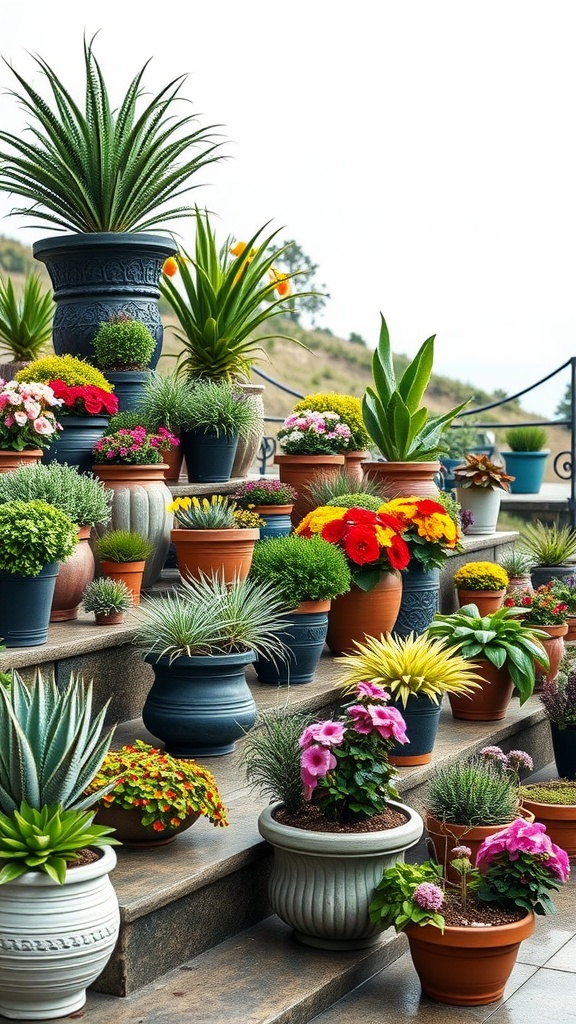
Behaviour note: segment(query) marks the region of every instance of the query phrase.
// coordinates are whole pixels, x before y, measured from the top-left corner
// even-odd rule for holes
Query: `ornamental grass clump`
[[[114,530],[104,534],[94,541],[94,551],[100,560],[122,563],[145,561],[152,552],[153,548],[148,539],[136,531],[120,530]]]
[[[520,539],[521,548],[532,557],[534,566],[559,566],[572,559],[576,556],[576,531],[568,526],[560,526],[555,523],[545,523],[537,519],[523,527]]]
[[[248,735],[244,744],[242,760],[248,784],[272,801],[281,801],[289,814],[297,814],[304,805],[304,792],[302,784],[299,741],[303,731],[313,720],[311,713],[293,712],[285,706],[259,713],[254,729]]]
[[[258,542],[255,547],[250,573],[251,578],[272,583],[282,596],[287,608],[296,608],[301,602],[330,600],[350,590],[351,576],[344,553],[328,542],[317,536],[308,539],[292,535],[268,539]]]
[[[0,474],[0,502],[41,500],[58,509],[69,517],[71,521],[79,526],[93,526],[106,524],[111,517],[112,492],[90,473],[80,473],[76,467],[53,462],[47,465],[41,463],[30,465],[21,465],[8,473]]]
[[[82,602],[86,612],[91,612],[98,616],[109,616],[127,611],[133,605],[133,594],[124,581],[105,577],[92,580],[88,583],[84,591]]]
[[[260,420],[254,405],[249,396],[240,390],[235,383],[224,378],[215,380],[200,378],[188,382],[189,395],[187,407],[183,415],[183,431],[203,431],[218,436],[237,436],[242,439],[247,439],[260,428]]]
[[[427,788],[424,802],[429,813],[439,821],[468,826],[477,826],[506,824],[515,818],[517,811],[517,789],[513,775],[505,770],[499,761],[490,757],[478,755],[469,759],[435,767]]]
[[[458,589],[484,591],[498,591],[503,590],[508,586],[509,578],[505,569],[500,565],[490,562],[479,561],[466,563],[453,574],[453,585]]]
[[[386,499],[382,493],[381,486],[376,478],[363,477],[359,492],[359,486],[357,478],[351,475],[344,465],[332,476],[317,475],[306,488],[306,494],[313,506],[318,507],[326,505],[339,504],[334,500],[340,495],[348,495],[360,492],[363,496],[373,496],[379,498],[379,505]],[[349,508],[357,503],[351,502]],[[372,508],[372,504],[366,507]],[[359,507],[363,507],[360,502]],[[348,505],[347,501],[343,504]]]
[[[547,432],[543,427],[526,425],[520,425],[506,431],[505,435],[505,441],[512,452],[532,452],[541,451],[545,448],[548,438]]]

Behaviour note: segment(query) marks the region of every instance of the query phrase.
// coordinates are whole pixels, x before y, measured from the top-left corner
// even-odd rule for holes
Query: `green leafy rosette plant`
[[[496,563],[478,561],[480,562],[468,562],[454,573],[453,582],[457,589],[485,591],[497,591],[504,590],[510,581],[508,575],[502,566]]]
[[[85,85],[85,110],[80,108],[53,69],[39,56],[33,60],[48,82],[53,98],[52,106],[31,86],[30,82],[5,61],[21,88],[10,93],[28,115],[31,132],[0,132],[0,189],[30,201],[29,205],[12,210],[12,214],[25,215],[71,232],[116,232],[145,231],[191,212],[189,207],[177,205],[174,200],[194,187],[195,172],[221,158],[212,128],[192,128],[195,115],[174,116],[175,104],[182,102],[181,91],[185,76],[173,79],[155,95],[144,100],[143,78],[148,61],[133,78],[121,103],[111,101],[102,70],[93,52],[93,41],[84,41]]]
[[[0,280],[0,351],[9,353],[15,362],[26,362],[37,359],[44,348],[51,340],[55,307],[51,292],[45,289],[37,275],[30,273],[25,277],[21,294],[17,295],[12,279]]]
[[[466,407],[467,402],[460,404],[449,412],[436,416],[430,416],[428,410],[421,405],[432,374],[434,343],[434,335],[426,340],[399,380],[396,378],[388,329],[382,314],[379,342],[374,354],[372,364],[373,384],[366,389],[362,404],[363,420],[369,434],[384,459],[395,462],[435,460],[447,450],[443,435],[454,419]]]
[[[53,462],[47,465],[42,464],[22,465],[8,473],[0,474],[0,504],[16,500],[29,501],[39,499],[58,509],[69,517],[71,521],[79,526],[89,526],[102,525],[109,521],[111,513],[112,492],[91,474],[81,473],[74,467]]]
[[[14,500],[0,505],[0,569],[6,572],[24,576],[37,576],[48,563],[63,561],[71,554],[78,540],[78,528],[65,513],[41,500],[24,501]]]
[[[330,600],[350,590],[351,576],[344,552],[320,537],[305,538],[292,535],[266,539],[255,546],[249,578],[272,583],[283,597],[286,607],[295,609],[301,602]]]

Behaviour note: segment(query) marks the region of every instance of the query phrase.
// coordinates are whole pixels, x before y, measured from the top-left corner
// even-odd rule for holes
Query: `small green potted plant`
[[[12,357],[10,362],[0,364],[0,377],[5,381],[13,378],[17,372],[30,362],[38,358],[51,340],[55,306],[50,291],[44,288],[38,274],[27,272],[19,295],[10,276],[5,279],[0,278],[0,354]]]
[[[226,582],[247,577],[252,562],[254,547],[260,536],[260,527],[263,523],[258,514],[251,510],[238,508],[233,500],[227,496],[213,494],[211,498],[177,497],[167,507],[168,512],[174,515],[175,525],[170,534],[170,538],[175,547],[180,576],[198,578],[203,574],[219,574]]]
[[[257,432],[259,420],[253,404],[236,385],[225,379],[215,380],[200,378],[189,382],[189,403],[182,429],[182,445],[190,482],[223,482],[229,480],[239,440]]]
[[[203,575],[200,579],[184,579],[175,591],[144,600],[134,611],[135,627],[134,642],[154,672],[155,680],[144,705],[143,721],[150,734],[163,741],[169,754],[182,757],[215,756],[232,752],[236,740],[253,726],[256,718],[256,706],[245,677],[245,668],[261,655],[284,658],[284,646],[279,636],[285,626],[284,603],[273,586],[254,580],[235,580],[228,586],[220,577]]]
[[[327,477],[320,475],[316,477],[307,485],[306,494],[312,507],[316,508],[325,505],[338,505],[337,499],[344,495],[362,496],[362,500],[350,502],[348,507],[368,507],[376,510],[379,506],[371,502],[364,506],[361,501],[365,498],[373,498],[378,499],[380,504],[385,500],[385,496],[380,487],[377,480],[363,476],[361,484],[347,470],[346,466],[337,468],[334,474]]]
[[[566,619],[568,630],[564,638],[566,643],[576,640],[576,576],[572,575],[552,580],[550,585],[553,593],[557,600],[566,605]]]
[[[354,482],[354,486],[345,488],[350,491],[362,484],[363,478],[362,462],[366,460],[368,454],[367,450],[371,444],[371,440],[362,418],[362,403],[360,398],[350,395],[331,392],[309,394],[294,405],[293,412],[298,413],[307,409],[317,412],[329,411],[337,413],[340,417],[340,421],[348,426],[351,432],[350,447],[344,454],[345,460],[345,470]]]
[[[541,782],[527,783],[520,787],[519,794],[523,808],[545,826],[552,840],[564,849],[569,857],[576,857],[576,780],[570,779],[552,779]]]
[[[290,652],[290,660],[285,664],[279,665],[264,656],[258,657],[255,666],[259,682],[271,684],[304,684],[313,680],[325,643],[328,627],[328,614],[332,599],[348,591],[351,583],[351,576],[344,552],[320,537],[306,538],[291,535],[260,541],[255,546],[249,578],[271,582],[281,594],[288,610],[285,617],[289,624],[282,636]]]
[[[508,429],[505,434],[505,442],[510,450],[502,450],[501,454],[505,462],[507,472],[514,477],[510,489],[512,493],[535,494],[540,492],[544,476],[546,461],[550,452],[546,447],[548,436],[546,428],[536,425],[525,425],[521,424]]]
[[[190,403],[190,393],[189,382],[185,376],[173,373],[164,375],[150,370],[144,383],[141,398],[138,405],[138,410],[144,418],[141,424],[156,432],[162,426],[180,441],[183,428],[186,422]],[[182,443],[177,446],[169,446],[164,452],[164,460],[170,468],[166,471],[166,483],[177,483],[180,476],[183,458]]]
[[[545,682],[539,695],[540,701],[546,714],[550,727],[556,767],[559,777],[572,780],[576,780],[576,673],[574,669],[572,659],[565,658],[561,663],[561,670],[556,679]]]
[[[125,613],[133,604],[132,593],[123,581],[106,577],[101,577],[93,580],[86,586],[83,597],[83,604],[85,611],[94,613],[96,625],[106,626],[123,624]]]
[[[498,553],[499,563],[510,578],[506,589],[508,593],[516,589],[529,589],[532,587],[531,576],[531,570],[533,566],[533,557],[527,552],[522,550],[517,545],[509,548],[505,548]]]
[[[576,554],[576,531],[567,525],[561,526],[556,523],[546,523],[540,520],[528,522],[522,529],[520,539],[520,547],[529,554],[533,563],[531,573],[532,583],[534,587],[550,583],[553,579],[574,574]]]
[[[541,634],[540,642],[546,652],[549,663],[547,668],[542,671],[537,670],[536,681],[539,685],[544,680],[554,679],[558,673],[561,660],[565,650],[564,639],[568,631],[567,617],[568,613],[567,605],[557,596],[552,585],[543,584],[535,590],[524,591],[520,590],[513,591],[504,601],[505,607],[522,615],[522,621],[528,626],[537,627]]]
[[[508,575],[502,565],[485,561],[467,562],[453,574],[453,582],[456,589],[460,606],[474,603],[482,616],[497,610],[503,603],[509,579]]]
[[[292,530],[290,516],[297,497],[297,492],[291,485],[281,482],[278,478],[270,477],[261,477],[244,481],[238,486],[232,497],[238,508],[250,509],[258,514],[263,520],[264,524],[260,529],[260,540],[289,535]]]
[[[146,562],[152,551],[152,546],[145,536],[136,531],[122,530],[112,530],[102,534],[95,540],[94,547],[95,553],[99,561],[102,574],[110,579],[123,581],[131,594],[133,605],[139,604],[143,576]]]
[[[96,366],[103,371],[107,379],[113,386],[119,405],[119,412],[135,408],[141,401],[143,386],[148,374],[147,368],[156,347],[156,340],[143,322],[133,319],[127,313],[119,312],[111,314],[108,320],[101,322],[93,340],[94,355],[93,359]]]
[[[2,636],[7,647],[37,646],[46,643],[51,608],[59,562],[66,560],[78,542],[78,528],[66,514],[42,500],[23,501],[13,500],[0,505],[0,605],[2,609]]]
[[[137,739],[133,744],[124,745],[120,750],[109,750],[97,774],[88,788],[87,794],[105,787],[109,790],[98,801],[95,819],[97,823],[114,828],[116,837],[126,846],[134,847],[163,845],[174,841],[177,835],[186,830],[202,815],[215,826],[227,827],[227,810],[221,800],[215,778],[210,771],[193,760],[173,758],[166,752]]]
[[[456,483],[456,496],[462,508],[471,511],[473,518],[473,523],[467,527],[466,533],[472,535],[493,534],[496,530],[502,492],[508,492],[513,478],[505,472],[504,464],[495,462],[483,453],[477,454],[466,454],[464,463],[455,467],[453,473]]]
[[[481,721],[492,721],[504,718],[515,686],[518,692],[520,703],[525,703],[534,691],[536,664],[548,669],[550,660],[541,643],[543,635],[539,629],[526,625],[516,613],[516,609],[504,607],[486,616],[481,616],[473,603],[450,614],[437,614],[426,632],[428,636],[444,640],[448,646],[456,648],[463,658],[475,660],[477,670],[482,679],[482,687],[469,698],[449,697],[454,718]]]

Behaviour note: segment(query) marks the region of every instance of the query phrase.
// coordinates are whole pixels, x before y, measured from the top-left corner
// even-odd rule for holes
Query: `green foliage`
[[[351,439],[350,450],[365,450],[370,444],[370,438],[362,419],[362,404],[359,398],[334,392],[322,392],[308,395],[296,403],[293,412],[301,412],[307,409],[318,412],[331,411],[336,413],[340,416],[340,420],[349,427],[352,435]]]
[[[0,884],[11,882],[30,871],[47,873],[56,883],[64,884],[68,864],[78,859],[78,852],[90,846],[119,845],[109,834],[112,830],[103,826],[92,825],[94,813],[63,809],[59,804],[45,805],[40,810],[23,803],[9,816],[0,811],[0,861],[4,864],[0,876]]]
[[[14,360],[23,362],[36,359],[47,344],[51,341],[53,320],[55,308],[51,292],[44,288],[38,276],[30,272],[25,277],[21,295],[18,297],[11,278],[0,280],[0,349],[10,354]]]
[[[357,498],[359,494],[372,496],[378,498],[380,506],[384,500],[377,482],[364,477],[360,486],[356,477],[351,476],[344,466],[335,476],[325,477],[319,474],[306,488],[306,493],[312,503],[317,507],[334,504],[334,500],[343,495],[354,494]],[[368,507],[364,505],[360,507]]]
[[[388,330],[385,320],[381,315],[381,328],[378,346],[374,353],[372,364],[373,386],[367,387],[362,406],[364,422],[370,436],[385,459],[392,461],[426,461],[435,459],[446,450],[443,435],[453,420],[468,403],[464,402],[447,413],[432,417],[421,404],[430,380],[432,370],[434,336],[426,340],[399,380],[396,379]]]
[[[257,479],[252,479],[242,482],[234,494],[233,499],[239,507],[262,506],[275,506],[292,505],[297,497],[297,492],[291,485],[281,482],[278,478],[268,477],[261,477]]]
[[[24,382],[31,382],[35,381],[48,384],[53,380],[60,380],[69,386],[77,386],[90,385],[98,387],[107,392],[112,392],[113,387],[99,370],[84,360],[69,354],[59,356],[53,355],[35,360],[27,367],[19,371],[16,375],[16,380]]]
[[[445,454],[448,458],[463,458],[469,452],[478,445],[478,428],[472,425],[450,426],[445,433],[444,440],[446,449]],[[470,423],[466,419],[464,423]]]
[[[78,472],[77,468],[53,462],[48,465],[40,464],[22,465],[8,473],[0,475],[0,504],[17,500],[30,501],[39,499],[58,509],[67,515],[71,521],[79,526],[89,526],[102,525],[109,521],[111,514],[112,492],[91,474]]]
[[[572,414],[571,404],[572,390],[570,383],[566,385],[564,394],[555,411],[555,416],[560,419],[570,421]]]
[[[83,604],[85,611],[100,615],[109,615],[126,611],[133,604],[133,597],[132,593],[124,581],[106,577],[102,577],[88,582],[83,595]]]
[[[500,565],[507,573],[509,577],[516,577],[529,575],[534,563],[533,558],[529,553],[514,547],[513,548],[501,550],[498,556]]]
[[[522,786],[519,791],[520,798],[558,806],[576,806],[576,781],[563,779],[549,781],[542,783],[532,783]]]
[[[505,436],[506,443],[513,452],[531,452],[540,451],[545,448],[548,437],[547,431],[543,428],[538,426],[520,425],[506,431]]]
[[[37,576],[45,566],[52,562],[64,561],[72,552],[77,542],[77,527],[65,513],[41,500],[24,501],[14,500],[0,505],[0,570],[24,576]]]
[[[390,799],[398,798],[398,793],[394,785],[396,774],[395,769],[388,760],[388,751],[393,744],[392,740],[385,741],[375,730],[368,735],[355,732],[353,728],[348,728],[342,746],[336,746],[331,750],[336,760],[336,767],[318,781],[317,793],[323,815],[330,821],[345,823],[366,820],[384,811]]]
[[[145,231],[191,212],[189,208],[173,204],[175,199],[193,188],[195,172],[221,158],[211,128],[189,128],[196,119],[193,114],[174,115],[185,76],[176,77],[142,105],[143,78],[147,63],[137,73],[120,103],[111,101],[101,67],[93,53],[93,40],[84,42],[85,80],[85,112],[81,110],[54,71],[41,57],[33,57],[36,65],[46,78],[53,97],[52,107],[30,86],[30,76],[24,77],[7,64],[22,89],[11,93],[28,115],[31,132],[0,132],[0,189],[31,201],[29,205],[12,211],[73,232],[112,232]]]
[[[84,791],[99,769],[109,748],[114,729],[102,734],[107,703],[96,715],[92,715],[92,684],[85,685],[81,679],[72,674],[66,690],[60,691],[53,678],[46,680],[38,669],[30,686],[26,686],[15,670],[10,688],[0,687],[0,810],[5,814],[12,814],[23,801],[38,809],[47,804],[57,803],[66,808],[83,810],[92,806],[95,798],[85,799]]]
[[[143,427],[148,431],[153,431],[152,426],[147,417],[143,412],[137,409],[130,409],[113,414],[110,418],[104,430],[104,436],[116,434],[121,430],[132,430],[137,427]]]
[[[139,408],[146,419],[145,425],[149,425],[150,429],[157,430],[161,426],[177,434],[180,432],[186,420],[190,404],[190,393],[189,382],[185,377],[174,374],[164,376],[159,373],[151,371],[145,383]]]
[[[503,825],[516,818],[517,806],[517,791],[513,778],[500,767],[498,762],[479,757],[469,759],[435,767],[427,788],[425,803],[427,809],[438,821],[467,826]],[[462,840],[465,844],[465,835]]]
[[[324,503],[325,504],[332,507],[353,508],[364,508],[374,511],[378,511],[382,504],[381,497],[360,492],[340,494]]]
[[[538,641],[539,631],[523,624],[515,609],[505,607],[482,618],[474,604],[465,606],[458,611],[447,615],[437,614],[425,633],[429,636],[444,639],[447,645],[456,648],[465,659],[485,658],[497,668],[506,668],[518,691],[521,704],[525,703],[534,690],[535,676],[535,661],[545,669],[549,668],[548,656]]]
[[[287,607],[294,608],[302,602],[330,600],[348,591],[351,584],[351,577],[344,552],[321,537],[304,538],[294,535],[272,538],[258,542],[255,547],[250,574],[251,578],[272,583],[281,595]]]
[[[96,365],[103,370],[119,371],[126,370],[139,370],[147,367],[156,345],[156,341],[144,323],[121,315],[117,315],[108,321],[100,324],[93,341]]]
[[[0,269],[8,274],[24,274],[33,268],[34,262],[30,248],[13,239],[0,234]]]
[[[371,922],[384,930],[392,925],[398,933],[411,923],[421,925],[430,924],[444,931],[444,917],[436,911],[422,908],[414,900],[414,891],[425,882],[438,887],[442,882],[441,866],[429,861],[422,864],[414,864],[399,863],[385,870],[381,880],[376,887],[369,908]]]
[[[301,712],[293,712],[285,706],[281,708],[260,712],[255,727],[246,737],[242,758],[248,784],[273,801],[279,800],[284,803],[289,813],[295,813],[303,807],[304,803],[300,766],[300,754],[299,739],[304,729],[312,720],[312,715]]]
[[[189,396],[186,410],[183,414],[183,430],[203,430],[217,435],[233,436],[237,434],[241,438],[246,438],[255,433],[259,426],[260,420],[253,404],[246,395],[226,379],[213,380],[202,378],[188,382]]]
[[[119,563],[145,561],[151,553],[153,549],[147,538],[138,532],[118,529],[102,534],[94,543],[94,550],[100,560],[110,561]]]
[[[539,520],[535,520],[526,524],[523,529],[520,540],[521,549],[527,552],[532,558],[534,566],[552,566],[561,565],[576,556],[576,531],[567,526],[560,526],[556,523],[545,523]]]
[[[543,916],[548,912],[555,913],[555,908],[548,894],[549,890],[559,891],[560,886],[558,877],[552,876],[544,854],[540,857],[520,850],[513,860],[509,855],[500,863],[496,860],[491,862],[488,870],[481,876],[477,895],[482,902],[516,906]]]
[[[173,513],[179,527],[186,529],[226,529],[235,527],[236,523],[234,517],[235,503],[226,496],[215,494],[210,499],[206,498],[189,497],[177,498],[168,506],[168,511]]]
[[[285,659],[285,647],[278,634],[288,625],[283,617],[284,605],[275,588],[269,584],[249,579],[235,582],[228,587],[219,576],[197,579],[183,580],[178,588],[171,593],[144,600],[134,611],[136,622],[134,641],[141,652],[155,661],[161,658],[169,658],[170,662],[179,657],[253,651],[273,661]]]

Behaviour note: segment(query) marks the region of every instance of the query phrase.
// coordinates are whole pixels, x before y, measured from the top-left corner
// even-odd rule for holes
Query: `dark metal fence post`
[[[576,357],[572,356],[570,360],[571,374],[570,415],[570,434],[571,438],[570,449],[570,487],[569,510],[570,524],[572,529],[576,528],[576,447]]]

